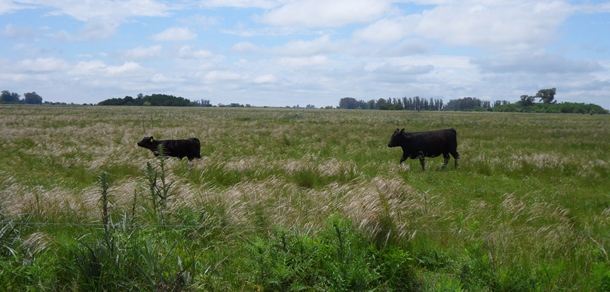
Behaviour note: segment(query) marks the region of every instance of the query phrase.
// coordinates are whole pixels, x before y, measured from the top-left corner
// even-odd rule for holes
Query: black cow
[[[423,170],[425,170],[425,157],[435,157],[442,154],[444,158],[443,170],[445,169],[450,159],[449,153],[454,157],[456,169],[458,165],[459,155],[457,151],[457,132],[453,129],[447,129],[423,132],[415,132],[411,133],[405,132],[403,127],[403,130],[396,129],[392,135],[387,147],[402,147],[403,153],[400,163],[404,162],[408,158],[414,159],[419,158]]]
[[[149,149],[153,152],[155,156],[159,156],[159,146],[161,145],[163,149],[163,154],[166,156],[177,157],[181,159],[184,157],[188,157],[189,161],[191,161],[195,158],[201,158],[200,153],[200,141],[196,138],[191,138],[187,140],[156,140],[152,137],[145,137],[137,143],[138,146]]]

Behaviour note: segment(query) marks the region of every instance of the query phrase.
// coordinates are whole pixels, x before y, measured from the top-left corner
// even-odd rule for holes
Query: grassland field
[[[0,106],[0,264],[0,284],[20,290],[45,291],[72,291],[132,289],[167,291],[177,287],[176,275],[182,277],[180,289],[190,291],[266,290],[357,291],[603,291],[610,286],[610,115],[598,115],[281,109],[66,106]],[[444,171],[441,157],[426,159],[426,171],[422,171],[418,160],[408,160],[400,166],[401,149],[386,147],[392,133],[398,127],[412,132],[454,127],[458,134],[459,168],[453,168],[453,157]],[[335,242],[339,251],[346,247],[340,232],[350,233],[354,246],[365,245],[362,262],[350,262],[340,251],[336,260],[345,265],[341,274],[311,276],[324,264],[308,265],[306,274],[290,270],[295,264],[281,265],[274,248],[289,239],[324,253],[318,244]],[[146,135],[162,139],[200,138],[202,158],[192,161],[168,158],[162,167],[151,152],[135,144]],[[167,202],[162,207],[153,206],[147,167],[166,172]],[[376,260],[374,268],[351,271],[348,266],[370,266],[372,248],[384,256],[402,254],[400,273],[384,273],[388,265]],[[104,231],[100,174],[107,174],[111,231]],[[101,261],[96,276],[81,268],[83,259]],[[81,249],[102,253],[102,244],[113,257],[107,264]],[[101,267],[132,268],[135,274],[116,275]],[[139,252],[129,255],[130,248]]]

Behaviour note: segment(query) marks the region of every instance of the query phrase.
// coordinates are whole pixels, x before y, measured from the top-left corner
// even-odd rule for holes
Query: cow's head
[[[155,139],[151,136],[149,137],[145,137],[137,143],[138,146],[150,149],[152,147],[154,140]]]
[[[401,146],[402,143],[400,142],[404,141],[404,127],[401,131],[397,128],[392,135],[391,138],[390,142],[388,143],[388,147],[394,147]]]

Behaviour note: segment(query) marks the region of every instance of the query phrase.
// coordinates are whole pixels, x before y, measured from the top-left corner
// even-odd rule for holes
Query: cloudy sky
[[[522,94],[533,95],[540,89],[556,87],[558,101],[594,103],[610,109],[610,1],[516,0],[196,0],[171,1],[149,0],[0,0],[0,89],[21,94],[35,91],[46,101],[76,103],[96,103],[109,98],[158,93],[169,94],[194,100],[207,99],[213,104],[239,103],[260,106],[292,106],[296,105],[337,106],[342,96],[364,100],[393,97],[421,97],[448,100],[465,97],[516,102]]]

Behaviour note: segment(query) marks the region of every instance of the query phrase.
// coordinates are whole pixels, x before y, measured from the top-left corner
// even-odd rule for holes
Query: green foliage
[[[191,106],[196,105],[189,100],[181,97],[176,97],[171,95],[161,94],[151,94],[153,95],[139,96],[135,99],[130,96],[126,96],[122,99],[120,98],[116,98],[108,99],[98,103],[98,105],[109,105],[132,106],[141,106],[145,105],[152,106]]]
[[[391,98],[385,99],[381,98],[377,100],[372,99],[368,101],[359,100],[349,97],[341,98],[338,108],[343,109],[369,109],[392,110],[414,110],[419,111],[423,110],[432,111],[437,111],[443,109],[443,101],[440,99],[436,99],[430,98],[430,100],[416,96],[415,97]]]
[[[148,184],[149,193],[151,200],[154,213],[158,217],[161,224],[165,224],[165,216],[167,209],[168,201],[173,194],[170,191],[174,183],[168,181],[168,171],[166,168],[166,160],[167,158],[164,154],[162,145],[159,145],[159,170],[154,169],[149,161],[146,164],[146,176]]]
[[[24,94],[24,99],[20,99],[20,95],[16,93],[6,90],[2,90],[0,97],[0,104],[42,104],[42,97],[35,92],[29,92]]]
[[[542,103],[547,104],[552,104],[556,103],[556,100],[554,100],[554,97],[556,93],[556,88],[553,88],[549,89],[542,89],[537,92],[535,97],[540,99]]]
[[[24,94],[24,102],[27,104],[42,104],[43,99],[42,98],[42,97],[35,92],[31,92],[30,94],[29,92]]]
[[[478,111],[491,109],[491,103],[488,101],[483,101],[475,97],[465,97],[460,99],[450,100],[443,109],[451,111]]]
[[[378,250],[369,244],[366,239],[353,229],[350,223],[335,217],[328,220],[328,226],[317,236],[307,232],[302,234],[295,230],[288,230],[278,229],[269,237],[265,239],[259,238],[249,242],[251,254],[255,256],[250,261],[257,266],[257,271],[250,280],[255,286],[263,290],[280,291],[298,291],[311,289],[329,291],[364,291],[381,287],[386,290],[395,291],[415,291],[420,284],[414,274],[413,261],[407,252],[394,246],[384,250]]]
[[[452,111],[472,111],[519,112],[548,113],[566,113],[599,114],[609,114],[608,110],[604,109],[600,106],[593,104],[576,103],[570,102],[559,103],[555,100],[556,88],[540,89],[535,96],[522,95],[517,103],[512,104],[507,101],[495,101],[493,104],[489,101],[484,101],[474,97],[467,97],[451,100],[445,105],[442,100],[429,99],[430,100],[416,96],[411,98],[393,98],[365,101],[347,97],[341,99],[338,108],[343,109],[369,109],[392,110],[430,110],[435,111],[439,110]],[[538,97],[540,100],[540,104],[535,102]]]
[[[605,109],[598,105],[581,103],[561,102],[563,103],[534,103],[524,106],[521,104],[508,104],[494,107],[494,112],[518,112],[541,113],[567,113],[590,114],[608,114],[608,110]]]
[[[225,108],[63,107],[0,106],[0,250],[0,287],[9,291],[111,291],[134,290],[152,291],[353,290],[394,291],[555,291],[568,290],[605,291],[608,286],[608,207],[606,180],[610,180],[608,115],[562,115],[558,114],[366,111]],[[427,171],[421,172],[417,159],[398,165],[401,152],[386,145],[393,130],[398,127],[416,131],[453,127],[458,131],[458,150],[462,156],[459,169],[441,170],[442,158],[430,158]],[[170,158],[160,160],[134,144],[146,135],[176,138],[199,137],[203,158],[191,162]]]
[[[592,278],[594,285],[595,291],[610,291],[610,265],[606,262],[602,262],[600,263],[595,263],[592,270]]]
[[[7,104],[12,104],[19,103],[20,101],[20,95],[16,93],[12,92],[7,91],[9,90],[2,90],[0,97],[0,103]]]

